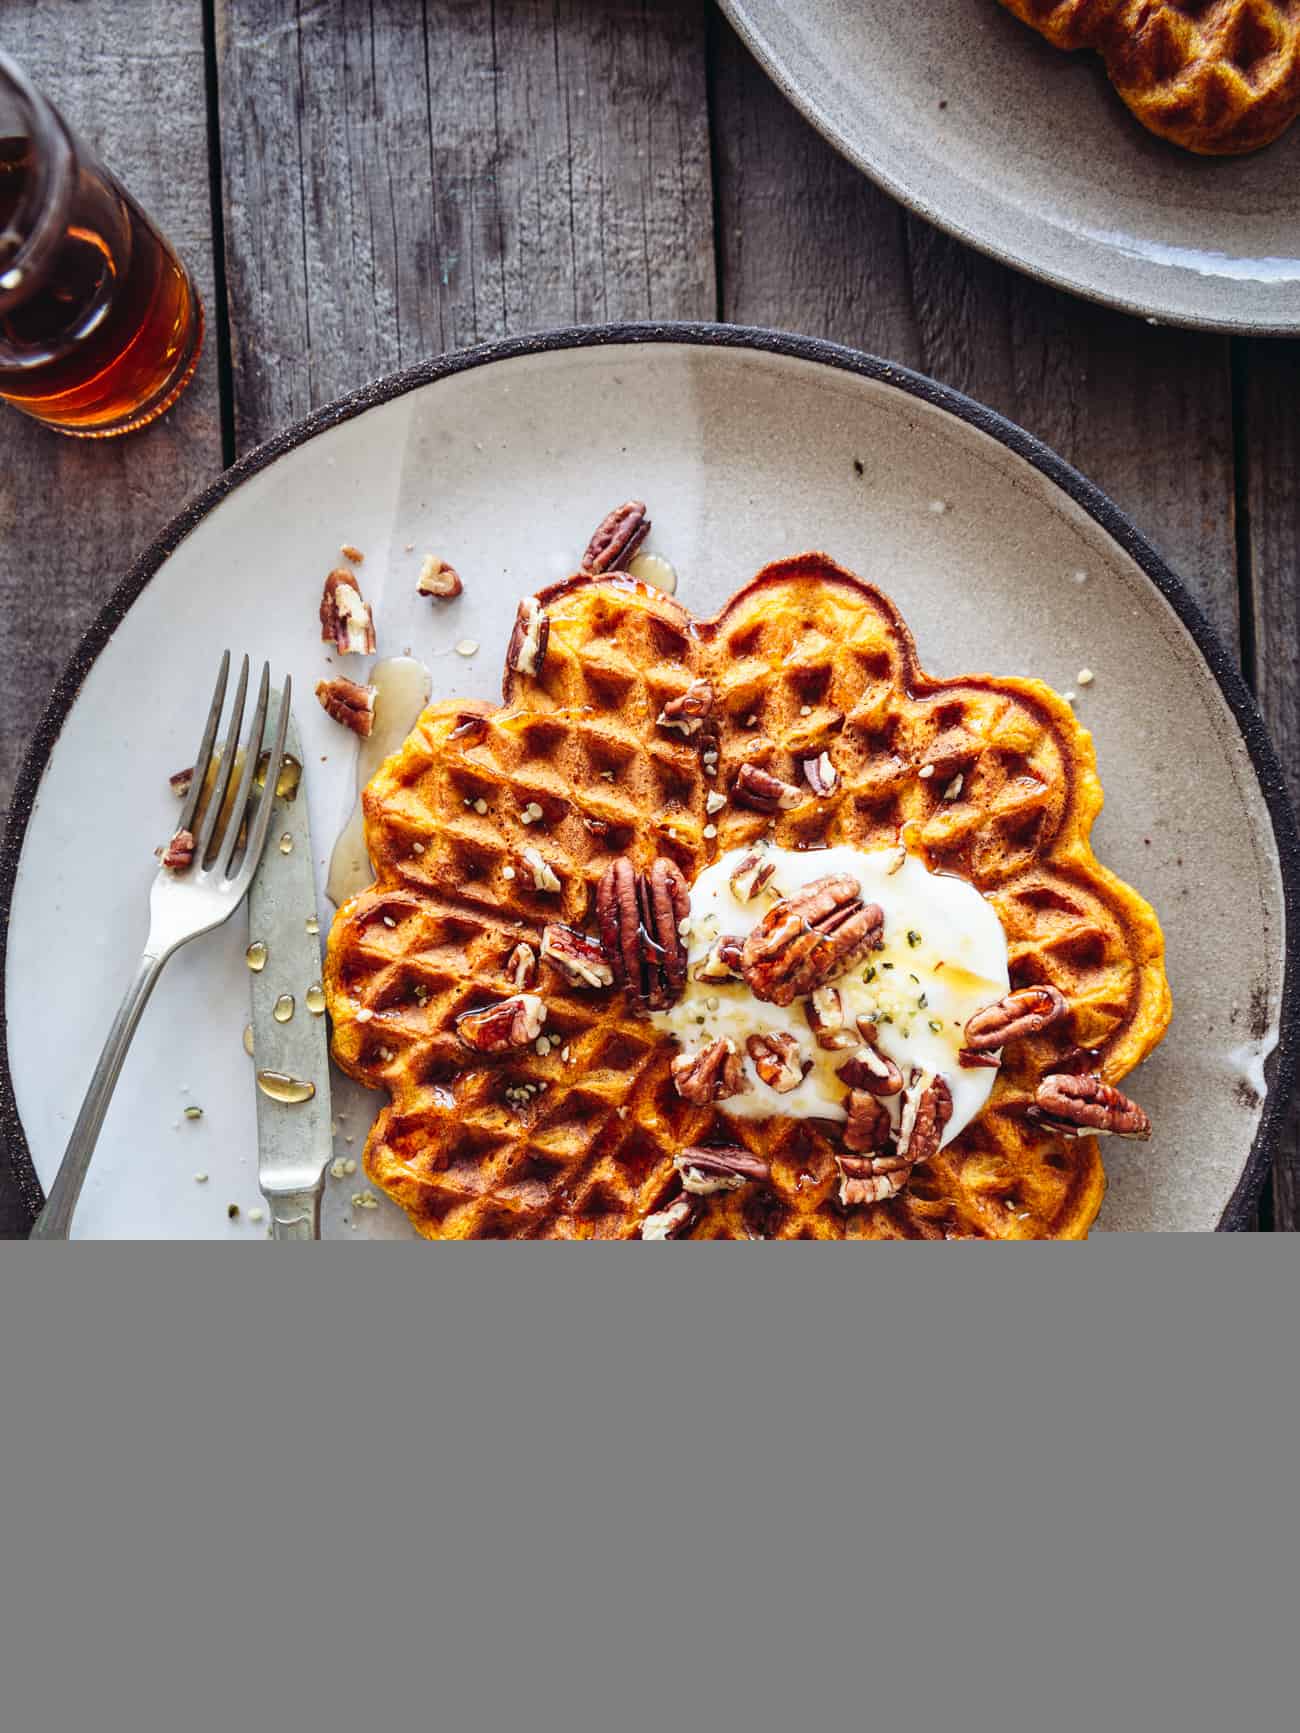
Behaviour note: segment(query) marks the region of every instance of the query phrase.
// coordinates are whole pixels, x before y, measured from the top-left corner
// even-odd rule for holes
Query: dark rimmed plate
[[[1107,498],[1024,432],[953,392],[890,364],[812,340],[708,325],[557,331],[434,361],[334,404],[244,460],[190,506],[131,571],[79,649],[33,739],[6,836],[0,890],[8,923],[0,1103],[10,1156],[31,1194],[53,1172],[118,992],[141,940],[152,842],[168,833],[167,775],[191,748],[195,702],[220,642],[266,654],[307,692],[322,669],[314,621],[321,579],[345,541],[363,548],[384,654],[408,648],[431,663],[435,694],[495,695],[514,599],[571,570],[591,526],[613,502],[640,493],[654,508],[654,546],[681,570],[683,599],[707,611],[769,558],[818,545],[895,596],[934,672],[1035,673],[1078,693],[1079,714],[1094,732],[1109,803],[1095,833],[1099,856],[1153,899],[1165,925],[1176,1011],[1171,1035],[1133,1084],[1159,1126],[1151,1146],[1109,1145],[1111,1185],[1101,1227],[1191,1229],[1241,1225],[1269,1161],[1293,1061],[1297,846],[1277,764],[1249,694],[1182,585]],[[79,1233],[121,1237],[241,1233],[256,1197],[252,1081],[239,1036],[246,1018],[245,932],[238,922],[172,964],[128,1060],[78,1221]],[[311,703],[300,707],[319,871],[353,798],[353,748]],[[326,1232],[402,1234],[397,1212],[351,1210],[359,1176],[334,1187]],[[449,557],[467,579],[464,597],[436,613],[414,590],[425,551]],[[342,1098],[339,1155],[357,1155],[374,1097]],[[1203,909],[1216,908],[1214,967],[1207,966]],[[182,1118],[186,1101],[204,1106],[202,1121]]]

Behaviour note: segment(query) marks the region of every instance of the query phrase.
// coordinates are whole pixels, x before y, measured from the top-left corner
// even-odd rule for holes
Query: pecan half
[[[748,1182],[769,1180],[770,1164],[739,1146],[721,1147],[691,1147],[674,1156],[674,1166],[681,1175],[684,1191],[697,1196],[707,1196],[720,1192],[738,1190]]]
[[[937,1152],[945,1129],[952,1115],[953,1105],[950,1087],[942,1076],[915,1074],[904,1104],[898,1137],[898,1154],[914,1165],[927,1160]]]
[[[892,1149],[873,1156],[840,1155],[837,1159],[842,1176],[840,1199],[845,1207],[869,1205],[888,1201],[899,1194],[910,1175],[914,1164],[910,1159],[900,1158]]]
[[[881,943],[884,917],[879,905],[863,903],[859,881],[844,873],[817,879],[800,892],[777,903],[748,936],[742,955],[742,970],[754,996],[783,1006],[833,981]]]
[[[892,1127],[889,1111],[874,1095],[858,1090],[852,1090],[846,1099],[847,1121],[842,1136],[844,1147],[856,1154],[882,1151],[889,1140]]]
[[[544,665],[549,639],[550,621],[536,597],[525,597],[519,604],[515,623],[507,649],[506,664],[508,671],[534,678],[540,678]]]
[[[627,856],[622,856],[607,867],[597,888],[597,911],[601,942],[617,987],[630,989],[648,1009],[664,1009],[679,996],[686,983],[687,951],[679,928],[690,912],[689,892],[677,864],[663,856],[656,860],[648,873],[638,874]]]
[[[802,803],[804,796],[798,788],[758,766],[746,761],[741,765],[732,789],[733,799],[757,813],[770,815],[796,807]]]
[[[696,1206],[688,1196],[682,1194],[663,1210],[647,1216],[642,1225],[641,1239],[645,1241],[666,1241],[678,1238],[691,1226],[694,1220]]]
[[[865,1091],[874,1096],[885,1098],[894,1096],[902,1091],[904,1084],[902,1073],[892,1060],[869,1043],[858,1048],[852,1056],[837,1068],[837,1074],[850,1089]]]
[[[738,937],[726,935],[716,941],[703,960],[694,971],[694,979],[704,982],[717,982],[742,979],[740,963],[744,940]]]
[[[330,572],[326,578],[319,612],[322,642],[333,642],[340,654],[373,654],[376,648],[376,640],[370,607],[362,598],[355,574],[340,568]]]
[[[419,594],[442,599],[454,598],[463,592],[463,583],[455,568],[433,555],[428,555],[423,562],[418,576],[417,589]]]
[[[842,1050],[859,1045],[859,1036],[847,1027],[841,996],[837,988],[828,986],[816,989],[805,1004],[805,1016],[819,1047],[829,1051]]]
[[[162,854],[162,866],[178,873],[188,870],[192,866],[195,852],[195,838],[190,830],[179,830],[173,835]]]
[[[713,688],[707,680],[697,679],[680,695],[665,704],[657,719],[657,725],[667,730],[678,732],[689,739],[700,732],[711,713],[714,700]]]
[[[330,717],[360,736],[367,737],[372,733],[376,688],[370,685],[363,685],[342,676],[336,677],[318,682],[315,691],[318,700]]]
[[[566,925],[557,923],[545,926],[540,955],[555,965],[572,985],[593,988],[607,988],[613,984],[614,974],[599,942]]]
[[[768,1034],[755,1034],[748,1037],[746,1047],[758,1075],[765,1084],[779,1094],[787,1094],[800,1086],[807,1068],[797,1041],[790,1033],[779,1032]]]
[[[803,765],[804,775],[813,794],[820,798],[827,798],[834,794],[839,784],[839,773],[827,752],[823,752],[816,757],[804,760]]]
[[[506,971],[516,988],[522,991],[531,987],[535,984],[538,972],[537,956],[531,945],[521,941],[512,950],[506,964]]]
[[[530,1045],[540,1034],[547,1017],[547,1007],[540,998],[530,993],[521,993],[489,1006],[463,1013],[456,1019],[456,1032],[463,1044],[476,1051],[490,1054]]]
[[[974,1014],[965,1025],[966,1048],[977,1053],[999,1049],[1010,1042],[1037,1034],[1063,1020],[1068,1014],[1068,1005],[1063,995],[1053,986],[1035,985],[1012,992]]]
[[[1148,1140],[1152,1130],[1150,1118],[1134,1101],[1096,1075],[1051,1074],[1039,1084],[1036,1094],[1038,1116],[1055,1128],[1078,1135],[1096,1134]]]
[[[581,561],[581,568],[584,572],[598,574],[622,568],[632,557],[649,534],[651,527],[644,502],[634,500],[626,503],[609,513],[594,532]]]
[[[678,1054],[670,1063],[677,1094],[690,1105],[703,1106],[748,1092],[750,1086],[744,1075],[739,1054],[733,1041],[724,1037],[719,1037],[697,1052]]]
[[[729,881],[732,893],[739,902],[750,902],[767,889],[775,873],[776,863],[757,853],[749,853],[742,859]]]

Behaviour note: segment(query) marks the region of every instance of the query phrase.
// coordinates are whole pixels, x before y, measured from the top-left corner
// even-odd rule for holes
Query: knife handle
[[[268,1198],[271,1227],[271,1237],[275,1240],[319,1240],[321,1197],[319,1190],[279,1194]]]

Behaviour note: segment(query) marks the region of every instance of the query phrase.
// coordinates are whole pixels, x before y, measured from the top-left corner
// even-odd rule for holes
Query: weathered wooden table
[[[338,393],[434,353],[544,326],[626,319],[716,319],[806,331],[891,357],[971,393],[1041,436],[1109,491],[1184,576],[1224,638],[1236,647],[1300,795],[1300,343],[1248,342],[1155,328],[1050,291],[963,248],[912,217],[837,157],[766,81],[708,0],[5,0],[0,37],[157,216],[195,269],[210,313],[209,340],[197,382],[176,410],[146,434],[103,445],[66,441],[7,413],[0,417],[0,642],[7,691],[0,743],[0,799],[7,803],[31,718],[121,570],[187,497],[238,455]],[[1300,1169],[1294,1120],[1259,1226],[1300,1227]]]

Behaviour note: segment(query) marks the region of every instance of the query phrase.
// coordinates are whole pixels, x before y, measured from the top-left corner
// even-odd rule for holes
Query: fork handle
[[[119,1009],[94,1072],[47,1201],[32,1230],[31,1239],[60,1240],[69,1238],[72,1219],[115,1085],[138,1024],[166,958],[145,953]]]

